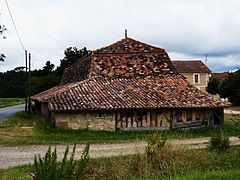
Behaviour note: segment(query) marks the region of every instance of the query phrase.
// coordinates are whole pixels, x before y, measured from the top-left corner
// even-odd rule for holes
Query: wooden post
[[[170,110],[170,116],[169,120],[170,126],[170,130],[174,129],[173,128],[173,112],[174,111]]]
[[[158,113],[156,109],[155,112],[156,115],[155,120],[155,127],[158,127]]]
[[[133,115],[134,115],[132,110],[131,113],[131,127],[133,127]]]
[[[120,117],[121,125],[121,129],[123,126],[123,115],[121,110],[120,113]]]
[[[126,129],[128,126],[128,110],[126,113]]]
[[[28,69],[27,64],[27,50],[25,50],[25,69],[26,67],[25,74],[25,81],[26,79],[25,88],[25,112],[27,112],[27,105],[28,101],[27,103],[28,91],[28,82],[27,84],[28,80],[27,73],[27,67]]]
[[[117,128],[118,123],[118,119],[116,118],[118,118],[117,111],[116,109],[115,114],[115,131],[117,131],[118,127]]]
[[[152,110],[150,110],[150,127],[152,127]]]
[[[28,96],[29,94],[28,101],[28,113],[30,113],[31,109],[31,53],[29,53],[29,71],[28,76],[29,74],[28,79]]]

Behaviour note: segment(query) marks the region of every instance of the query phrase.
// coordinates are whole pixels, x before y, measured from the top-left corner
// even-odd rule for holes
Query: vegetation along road
[[[39,154],[42,156],[45,154],[49,146],[43,145],[45,146],[26,146],[10,147],[6,147],[0,146],[0,169],[12,167],[19,165],[29,164],[33,164],[34,160],[34,154]],[[105,144],[94,144],[90,145],[90,158],[106,157],[122,155],[127,155],[139,153],[143,153],[148,142],[142,141],[136,142],[123,143]],[[208,143],[210,138],[205,137],[203,138],[186,139],[180,140],[168,140],[168,143],[174,146],[183,146],[187,148],[205,148]],[[56,147],[58,154],[58,159],[61,160],[65,151],[66,146],[61,145],[57,145]],[[83,143],[82,145],[77,145],[76,152],[76,156],[75,154],[76,159],[80,159],[81,154],[84,147]],[[231,145],[240,145],[240,139],[237,137],[230,137]],[[52,146],[53,149],[56,146]],[[69,148],[72,149],[72,147]]]
[[[24,110],[25,105],[23,104],[19,105],[13,106],[10,107],[0,108],[0,122],[4,120],[8,117],[17,112]]]

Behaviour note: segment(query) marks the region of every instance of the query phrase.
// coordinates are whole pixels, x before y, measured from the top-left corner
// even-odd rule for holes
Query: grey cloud
[[[196,59],[204,57],[203,53],[207,53],[214,59],[212,62],[226,68],[240,64],[239,54],[240,40],[240,25],[239,21],[240,17],[240,1],[234,0],[204,0],[200,1],[196,0],[173,0],[169,1],[159,0],[151,0],[147,1],[143,0],[96,0],[80,1],[74,0],[70,1],[64,0],[44,0],[40,1],[23,0],[19,1],[9,1],[17,25],[25,46],[32,52],[35,68],[41,68],[47,60],[51,60],[54,64],[59,65],[59,59],[63,57],[63,50],[70,46],[76,46],[80,48],[85,46],[89,49],[95,49],[109,44],[124,37],[124,29],[127,28],[129,36],[144,42],[164,48],[169,52],[174,52],[179,55],[178,59],[182,57],[189,57]],[[21,51],[6,9],[5,5],[2,0],[0,3],[2,14],[0,18],[0,22],[5,24],[11,33],[6,41],[0,40],[0,48],[7,56],[6,62],[0,64],[0,71],[6,71],[24,63]]]

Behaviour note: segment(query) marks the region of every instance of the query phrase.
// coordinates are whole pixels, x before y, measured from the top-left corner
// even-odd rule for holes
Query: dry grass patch
[[[12,137],[27,136],[34,136],[34,133],[33,128],[26,128],[20,127],[16,127],[14,128],[5,128],[0,130],[0,137]]]

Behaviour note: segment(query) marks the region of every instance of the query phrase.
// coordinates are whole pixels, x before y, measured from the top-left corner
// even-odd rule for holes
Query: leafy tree
[[[82,48],[84,49],[79,49],[75,47],[70,47],[68,48],[64,51],[64,53],[65,57],[61,60],[60,61],[60,66],[57,67],[56,71],[59,76],[63,76],[62,75],[64,72],[64,70],[73,64],[78,60],[84,56],[88,55],[90,51],[86,49],[86,47]]]
[[[55,66],[54,64],[53,64],[49,61],[48,60],[43,68],[43,73],[45,74],[49,74],[49,73],[53,72],[53,70]]]
[[[4,73],[0,73],[0,97],[5,97],[3,98],[12,97],[20,98],[25,96],[25,73],[22,71],[16,72],[15,70],[11,70]]]
[[[4,61],[5,57],[6,59],[5,55],[0,53],[0,61]]]
[[[22,66],[18,66],[20,67],[17,67],[13,70],[16,72],[20,72],[24,71],[26,67]]]
[[[6,38],[6,36],[4,36],[4,32],[7,30],[5,26],[4,25],[0,25],[0,36],[3,36],[3,38]]]
[[[234,104],[236,105],[240,105],[240,70],[239,70],[232,74],[231,73],[228,79],[224,80],[221,86],[220,87],[220,93],[221,97],[225,98],[229,98],[229,101]]]
[[[208,82],[208,86],[206,87],[206,91],[211,94],[214,95],[218,94],[219,93],[220,83],[218,79],[214,78],[212,80]]]
[[[32,95],[36,94],[51,88],[57,85],[58,85],[59,81],[59,80],[55,73],[52,73],[44,76],[36,77],[32,77],[31,82],[31,89]]]
[[[4,32],[7,30],[5,26],[4,25],[0,25],[0,36],[2,36],[5,40],[6,36],[4,36]],[[0,53],[0,61],[4,61],[5,57],[6,59],[5,55]]]

